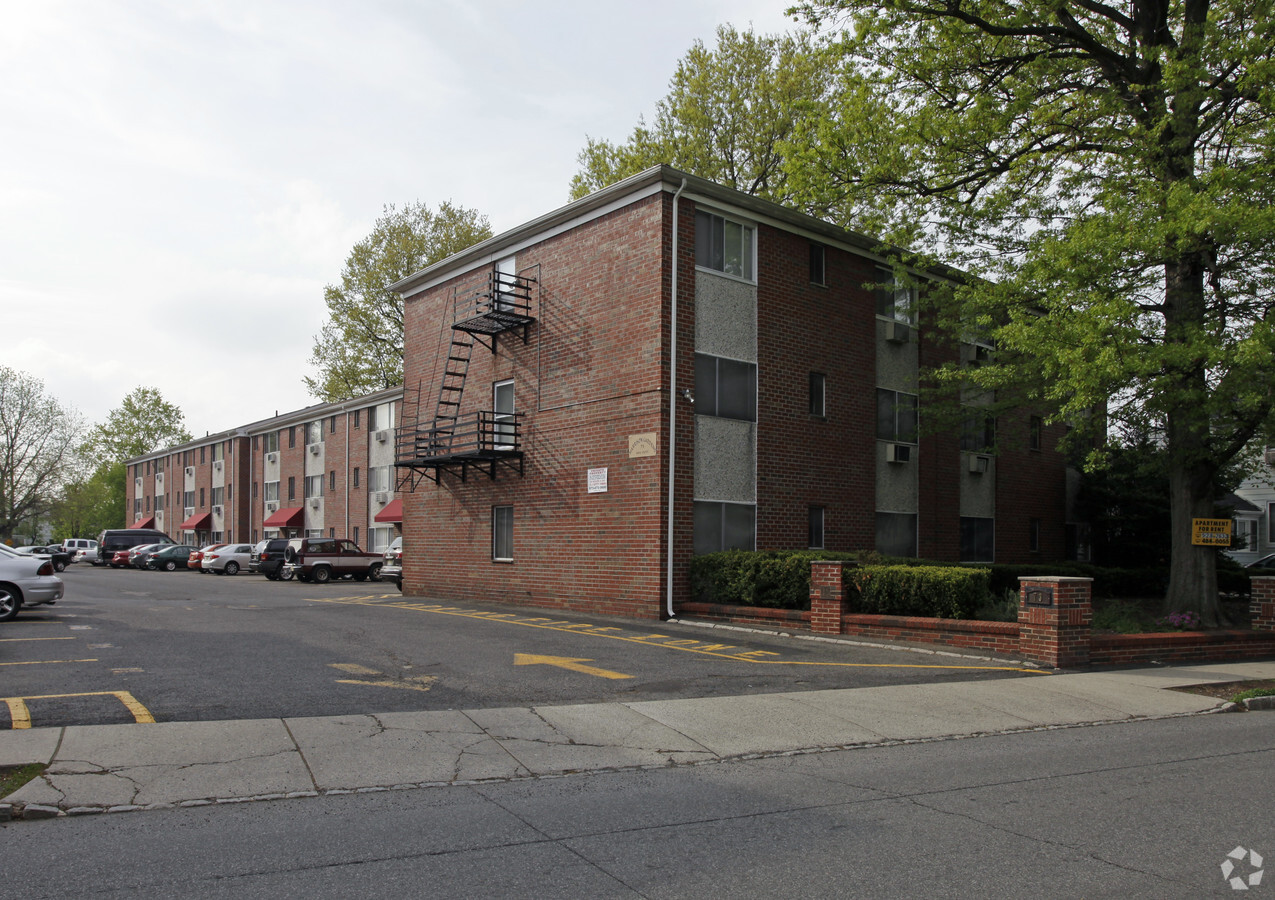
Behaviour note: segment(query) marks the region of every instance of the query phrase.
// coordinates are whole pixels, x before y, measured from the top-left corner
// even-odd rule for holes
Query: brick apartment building
[[[396,388],[348,401],[311,406],[128,461],[127,500],[132,527],[156,527],[177,541],[197,545],[213,542],[254,542],[269,536],[348,536],[368,549],[382,549],[400,532],[402,504],[395,491],[394,438],[403,392]]]
[[[1056,445],[1062,433],[1028,410],[984,423],[970,397],[972,427],[944,434],[917,428],[920,369],[949,360],[975,366],[992,348],[939,340],[916,321],[912,288],[880,289],[893,275],[876,242],[779,206],[664,167],[653,168],[442,261],[392,286],[405,298],[405,379],[395,458],[404,493],[405,592],[659,618],[690,594],[686,570],[693,554],[725,548],[860,550],[955,561],[1027,563],[1063,559],[1068,545],[1068,470]],[[917,272],[919,280],[944,278],[943,272]]]

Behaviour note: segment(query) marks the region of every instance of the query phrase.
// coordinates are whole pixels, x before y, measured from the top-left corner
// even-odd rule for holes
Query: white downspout
[[[674,539],[676,433],[678,342],[678,273],[680,264],[679,253],[679,199],[687,184],[684,177],[673,199],[672,225],[671,329],[670,376],[669,449],[666,548],[667,553],[666,592],[666,610],[668,619],[673,617]]]

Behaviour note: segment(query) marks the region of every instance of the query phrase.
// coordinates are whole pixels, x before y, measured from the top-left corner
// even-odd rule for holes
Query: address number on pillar
[[[1029,587],[1025,589],[1025,604],[1030,607],[1050,607],[1054,606],[1054,589],[1051,587]]]

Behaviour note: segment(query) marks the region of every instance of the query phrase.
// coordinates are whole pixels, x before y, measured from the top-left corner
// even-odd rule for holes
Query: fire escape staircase
[[[443,471],[451,471],[464,481],[470,468],[484,472],[494,480],[498,466],[513,468],[523,475],[522,415],[491,410],[460,411],[475,343],[480,343],[496,353],[500,334],[519,333],[526,344],[530,326],[535,321],[531,314],[531,295],[535,279],[492,269],[483,288],[453,302],[450,345],[443,363],[443,371],[433,418],[424,421],[421,415],[421,386],[417,386],[413,403],[404,396],[404,420],[396,435],[395,466],[402,471],[400,490],[407,484],[413,488],[421,476],[440,484]]]

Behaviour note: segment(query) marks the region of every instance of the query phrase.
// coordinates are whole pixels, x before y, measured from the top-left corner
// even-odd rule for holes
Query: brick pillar
[[[1250,604],[1251,626],[1254,630],[1269,632],[1275,631],[1275,576],[1256,576],[1251,578],[1251,595]]]
[[[845,611],[843,576],[844,569],[855,566],[855,562],[849,562],[822,560],[811,560],[810,594],[811,610],[810,624],[812,633],[831,634],[841,634],[842,618]]]
[[[1090,660],[1090,636],[1092,617],[1091,578],[1042,576],[1020,578],[1019,627],[1019,652],[1023,657],[1056,668],[1087,666]]]

